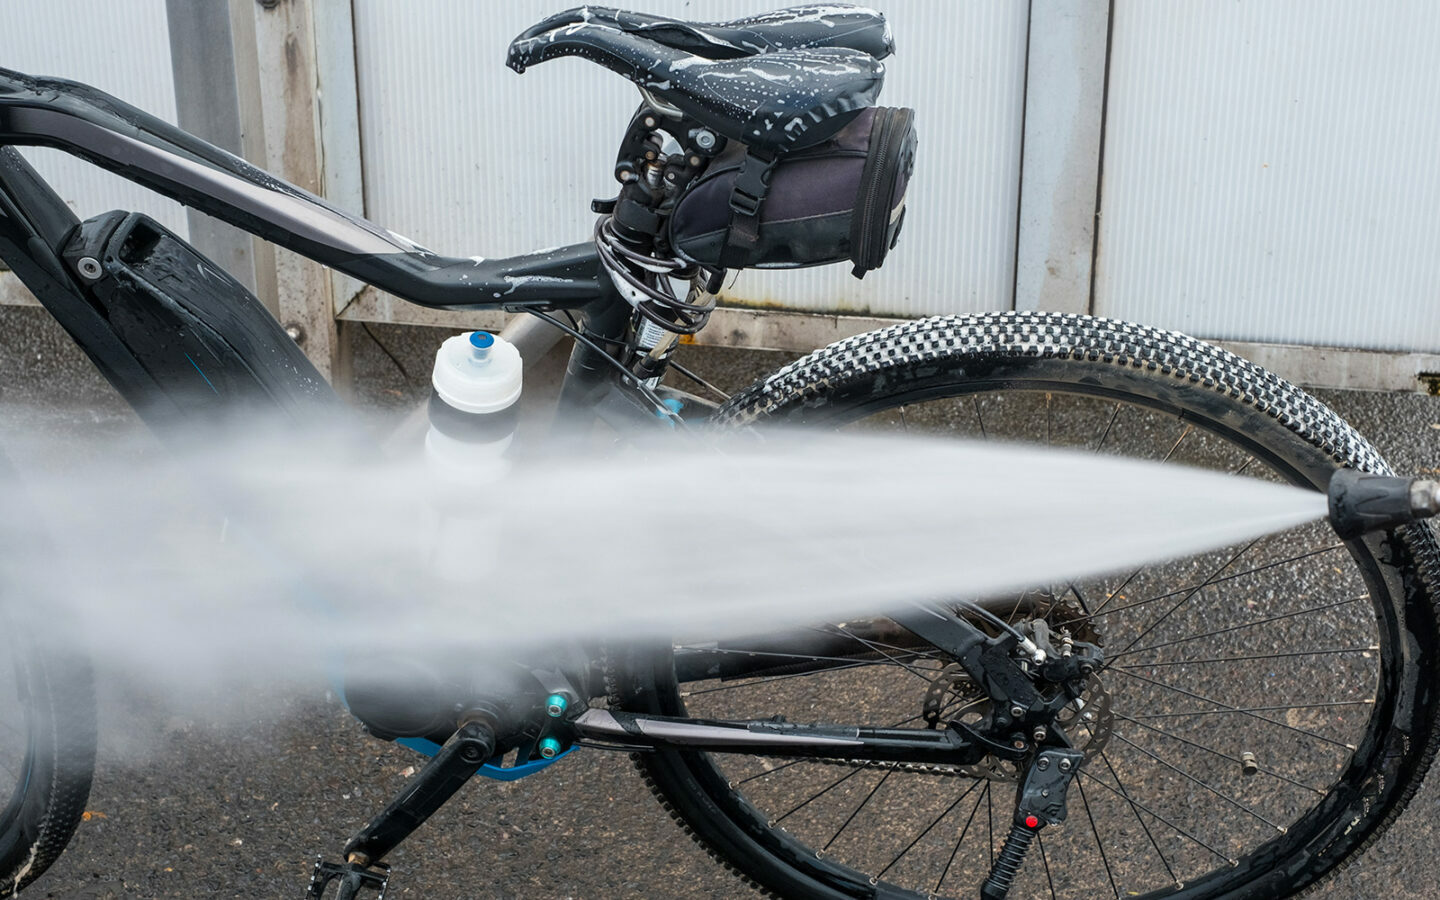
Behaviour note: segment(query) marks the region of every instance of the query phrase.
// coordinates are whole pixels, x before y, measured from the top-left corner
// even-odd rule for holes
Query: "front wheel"
[[[8,649],[9,666],[0,665],[0,804],[0,898],[13,895],[37,879],[61,855],[82,818],[91,785],[96,751],[96,706],[90,666],[82,654],[72,647],[58,645],[53,624],[31,629],[12,611],[0,615],[0,645]]]
[[[1069,798],[1070,820],[1041,834],[1010,897],[1276,898],[1301,892],[1377,838],[1412,797],[1435,751],[1436,594],[1440,555],[1428,525],[1343,543],[1322,522],[1219,551],[987,602],[1016,625],[1043,618],[1053,631],[1102,645],[1107,664],[1064,718],[1067,732],[1087,756]],[[1005,313],[918,321],[851,338],[803,358],[730,400],[714,417],[719,425],[760,427],[779,422],[833,429],[883,427],[996,441],[1027,442],[1204,468],[1323,489],[1337,467],[1388,472],[1376,450],[1322,403],[1245,360],[1182,335],[1108,320],[1046,313]],[[970,766],[834,763],[663,750],[637,757],[643,776],[668,809],[712,854],[765,891],[800,898],[975,896],[1007,831],[1019,772],[999,759]],[[914,727],[985,715],[988,699],[947,656],[878,618],[813,626],[828,641],[827,664],[678,684],[675,659],[693,648],[617,652],[611,669],[614,705],[641,713],[731,719],[783,715],[792,721]],[[726,643],[723,652],[754,653],[742,641]],[[848,664],[832,662],[849,641]],[[1066,513],[1084,528],[1084,509]]]

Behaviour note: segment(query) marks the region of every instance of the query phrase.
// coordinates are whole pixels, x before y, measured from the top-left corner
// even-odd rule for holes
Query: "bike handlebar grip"
[[[1347,540],[1370,532],[1389,529],[1440,514],[1440,484],[1431,481],[1361,473],[1350,469],[1342,469],[1332,476],[1329,486],[1329,521],[1338,536]]]

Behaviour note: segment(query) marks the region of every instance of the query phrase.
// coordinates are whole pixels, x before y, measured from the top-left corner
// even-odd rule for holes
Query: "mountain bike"
[[[934,317],[848,338],[804,357],[717,405],[674,385],[679,340],[704,328],[728,271],[849,261],[859,276],[881,264],[899,235],[916,146],[912,112],[875,106],[892,42],[883,17],[853,6],[810,6],[724,23],[695,23],[593,7],[558,14],[527,30],[509,48],[512,69],[577,55],[631,79],[642,95],[616,156],[617,197],[592,203],[598,221],[592,241],[509,259],[447,258],[331,205],[94,88],[0,69],[0,256],[157,434],[239,409],[301,423],[332,413],[339,401],[292,339],[238,282],[149,217],[119,210],[80,222],[13,147],[54,146],[418,305],[521,313],[501,336],[529,361],[563,338],[574,342],[557,410],[565,421],[643,429],[896,428],[1056,446],[1184,464],[1331,491],[1332,519],[1213,553],[1004,597],[964,598],[964,572],[956,572],[956,600],[898,598],[886,615],[764,630],[746,638],[564,648],[539,659],[473,661],[505,672],[503,692],[426,660],[409,660],[405,690],[394,690],[385,666],[350,659],[343,686],[348,707],[372,734],[431,756],[404,791],[354,835],[337,861],[317,859],[308,897],[383,894],[389,853],[475,775],[508,780],[537,774],[579,747],[629,753],[662,805],[716,860],[762,891],[784,897],[1281,897],[1304,891],[1373,843],[1412,798],[1435,752],[1438,546],[1421,516],[1434,513],[1434,488],[1395,479],[1370,443],[1317,400],[1247,361],[1184,335],[1124,322],[1040,312]],[[0,895],[23,889],[60,855],[82,811],[94,762],[94,701],[86,667],[70,648],[28,638],[23,620],[6,629],[14,660],[5,751],[11,790],[0,817]],[[1036,515],[1086,515],[1059,500]]]

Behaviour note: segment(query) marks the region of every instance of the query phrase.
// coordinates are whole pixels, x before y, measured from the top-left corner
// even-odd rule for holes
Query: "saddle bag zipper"
[[[882,108],[877,110],[875,126],[877,133],[872,139],[873,159],[868,159],[863,175],[852,244],[857,277],[874,266],[876,240],[883,242],[888,231],[890,210],[893,204],[896,173],[889,165],[891,158],[902,152],[911,110],[904,108]],[[886,211],[884,222],[877,228],[873,227],[875,211],[883,198]]]

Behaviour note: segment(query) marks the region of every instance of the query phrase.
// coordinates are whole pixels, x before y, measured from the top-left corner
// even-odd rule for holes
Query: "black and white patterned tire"
[[[798,360],[730,399],[711,420],[720,428],[761,427],[774,423],[831,427],[905,404],[985,392],[1073,393],[1172,416],[1252,455],[1283,479],[1321,489],[1339,466],[1388,473],[1388,466],[1368,441],[1318,400],[1250,362],[1182,334],[1105,319],[1049,313],[999,313],[930,318],[848,338]],[[1434,756],[1437,672],[1436,591],[1440,581],[1440,557],[1433,530],[1422,524],[1340,546],[1369,589],[1383,654],[1373,710],[1351,756],[1327,791],[1280,833],[1232,861],[1168,885],[1109,885],[1126,896],[1205,898],[1275,898],[1295,895],[1319,884],[1374,842],[1405,808]],[[706,754],[664,751],[635,757],[643,777],[668,810],[712,855],[756,886],[777,896],[806,898],[973,896],[979,884],[902,885],[847,866],[774,824],[775,812],[759,808],[718,760]],[[612,701],[630,710],[670,715],[687,715],[667,654],[635,652],[612,659]],[[1057,892],[1053,879],[1045,896],[1098,896]],[[755,709],[754,716],[788,711]],[[1047,860],[1047,879],[1058,861]]]
[[[0,897],[12,896],[40,877],[62,854],[81,820],[89,796],[96,754],[96,708],[93,681],[88,661],[71,647],[53,647],[42,637],[16,641],[17,631],[6,629],[14,657],[5,664],[16,673],[18,704],[9,703],[21,718],[5,727],[14,737],[21,728],[26,745],[22,754],[0,772],[0,791],[10,792],[0,811]]]

